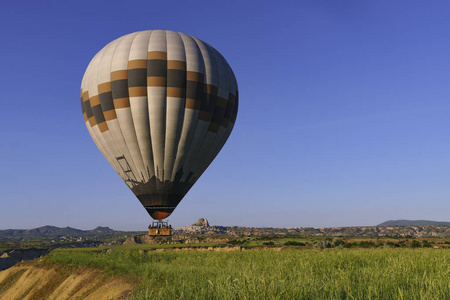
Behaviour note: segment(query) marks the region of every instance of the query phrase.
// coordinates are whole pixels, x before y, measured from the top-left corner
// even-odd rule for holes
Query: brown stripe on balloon
[[[119,70],[111,73],[111,81],[121,80],[129,78],[128,77],[128,70]]]
[[[111,82],[106,82],[104,83],[103,83],[99,85],[98,86],[98,93],[100,94],[104,93],[111,92]]]
[[[87,115],[86,117],[86,113],[83,113],[83,117],[85,122],[89,121],[88,120]]]
[[[204,80],[204,74],[202,73],[191,71],[187,71],[186,73],[186,77],[188,81],[193,81],[202,82],[203,84]]]
[[[138,97],[147,96],[147,87],[145,86],[139,86],[137,87],[129,87],[129,97]]]
[[[109,130],[109,129],[106,122],[101,122],[103,123],[98,123],[98,126],[100,130],[101,133],[102,131],[102,133]]]
[[[181,98],[185,98],[186,92],[187,91],[183,88],[171,87],[167,87],[167,97],[174,97]]]
[[[106,121],[110,121],[118,118],[117,117],[115,110],[113,109],[114,110],[104,111],[104,116]]]
[[[167,82],[167,78],[165,77],[159,77],[153,76],[155,77],[147,77],[147,86],[151,87],[152,86],[162,87],[166,87]]]
[[[198,99],[186,98],[185,107],[186,108],[198,110],[200,110],[201,104],[201,100]]]
[[[218,93],[218,87],[213,85],[207,84],[206,85],[206,93],[212,95],[217,95]]]
[[[186,68],[186,63],[185,61],[173,60],[168,60],[167,63],[167,69],[171,69],[184,70],[185,72]]]
[[[88,120],[91,127],[93,127],[97,124],[96,123],[94,116],[93,116],[88,119]]]
[[[115,109],[125,108],[130,107],[130,103],[129,98],[121,98],[117,99],[114,99],[114,105]]]
[[[91,107],[93,107],[100,104],[100,99],[98,95],[91,97],[90,102]]]
[[[167,60],[167,52],[159,51],[151,51],[147,53],[147,59],[149,60],[154,59]]]
[[[83,100],[83,101],[87,101],[89,98],[89,92],[87,91],[82,94]]]
[[[128,70],[133,69],[146,69],[147,67],[147,60],[145,59],[139,59],[137,60],[132,60],[128,62]]]

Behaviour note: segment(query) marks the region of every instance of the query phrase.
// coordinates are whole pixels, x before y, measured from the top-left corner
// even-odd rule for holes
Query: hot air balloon
[[[168,217],[217,155],[230,135],[236,119],[238,107],[238,88],[234,74],[227,62],[219,52],[206,43],[192,36],[179,32],[159,30],[149,30],[129,34],[112,41],[96,54],[86,69],[81,86],[81,106],[87,128],[96,145],[107,160],[136,196],[152,218],[159,221]]]

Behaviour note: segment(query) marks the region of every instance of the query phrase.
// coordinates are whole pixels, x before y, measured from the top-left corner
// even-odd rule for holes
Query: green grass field
[[[259,249],[240,251],[144,251],[142,247],[129,247],[116,247],[110,252],[97,252],[81,250],[56,250],[50,253],[47,260],[51,263],[78,264],[102,269],[112,275],[120,275],[137,280],[142,283],[134,299],[450,299],[450,250],[424,248],[416,249],[332,249],[322,250],[285,248],[280,251]]]

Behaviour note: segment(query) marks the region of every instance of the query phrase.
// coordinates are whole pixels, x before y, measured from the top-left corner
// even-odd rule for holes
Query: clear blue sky
[[[82,76],[90,60],[104,45],[125,34],[146,29],[164,29],[184,32],[204,40],[223,54],[233,69],[239,84],[240,108],[235,128],[220,154],[187,195],[169,219],[175,227],[186,226],[202,216],[217,225],[267,226],[282,227],[374,225],[389,219],[428,219],[449,221],[450,201],[450,142],[448,136],[450,125],[450,2],[443,1],[90,1],[2,1],[0,5],[0,76],[1,98],[0,121],[0,228],[31,228],[45,225],[66,226],[88,229],[101,225],[124,230],[145,230],[150,218],[139,202],[99,152],[85,127],[79,103],[79,93]]]

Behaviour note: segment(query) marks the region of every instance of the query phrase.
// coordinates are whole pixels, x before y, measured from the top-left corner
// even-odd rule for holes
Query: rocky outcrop
[[[196,223],[193,224],[193,226],[209,227],[209,223],[207,219],[201,218],[199,219],[198,219]]]
[[[230,227],[220,226],[210,226],[208,220],[204,218],[199,218],[194,224],[185,226],[184,227],[173,230],[173,234],[176,235],[202,235],[207,234],[205,235],[222,234],[229,234],[228,230],[226,229]]]

